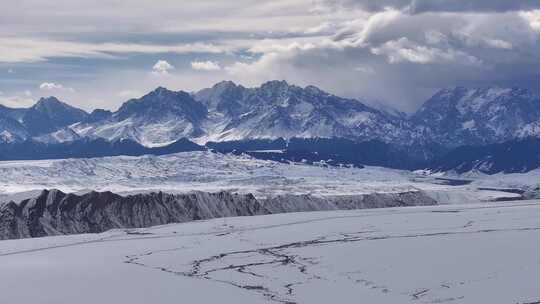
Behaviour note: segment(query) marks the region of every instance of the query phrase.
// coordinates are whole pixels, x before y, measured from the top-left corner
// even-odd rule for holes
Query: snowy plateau
[[[231,193],[249,195],[273,213],[255,211],[245,217],[238,205],[232,214],[225,210],[179,223],[138,228],[118,228],[96,233],[86,233],[0,241],[0,293],[2,298],[14,303],[221,303],[511,303],[527,304],[540,302],[540,241],[540,202],[535,199],[540,185],[538,169],[522,174],[502,174],[488,175],[472,172],[462,174],[403,171],[379,167],[351,168],[276,162],[238,155],[202,151],[155,156],[0,162],[1,210],[7,211],[8,201],[27,203],[21,218],[35,212],[42,189],[59,189],[48,193],[43,206],[50,209],[39,221],[45,227],[54,222],[55,191],[84,195],[94,191],[111,191],[124,196],[163,191],[177,195],[196,193]],[[429,203],[423,206],[356,210],[338,210],[355,208],[329,208],[319,211],[314,199],[342,199],[376,194],[389,195],[401,193],[421,193]],[[271,200],[277,197],[288,197],[301,206],[309,199],[311,205],[295,210]]]

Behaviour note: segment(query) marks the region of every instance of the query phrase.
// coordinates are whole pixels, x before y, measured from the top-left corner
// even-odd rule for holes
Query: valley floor
[[[0,242],[0,295],[3,301],[14,303],[248,303],[453,303],[527,304],[540,302],[540,201],[513,202],[365,210],[300,213],[209,220],[141,229],[109,231],[105,233],[7,241]]]

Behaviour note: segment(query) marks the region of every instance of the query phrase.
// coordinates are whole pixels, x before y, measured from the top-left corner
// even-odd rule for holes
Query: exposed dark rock
[[[235,194],[227,192],[212,193],[198,192],[183,194],[152,193],[123,196],[109,192],[91,192],[83,195],[67,194],[57,190],[44,190],[39,196],[21,201],[19,204],[12,202],[0,206],[0,239],[13,239],[56,235],[86,233],[97,233],[117,228],[139,228],[174,223],[223,217],[248,216],[288,212],[389,207],[424,205],[436,205],[435,201],[420,191],[415,191],[403,193],[373,194],[319,198],[311,196],[279,196],[260,201],[250,194]]]

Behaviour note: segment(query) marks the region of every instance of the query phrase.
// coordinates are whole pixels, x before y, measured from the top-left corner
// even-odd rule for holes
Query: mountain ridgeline
[[[115,112],[97,109],[91,113],[72,107],[52,97],[40,99],[33,107],[16,109],[0,106],[0,160],[103,156],[124,154],[133,155],[186,151],[202,149],[201,145],[222,152],[248,153],[256,157],[282,161],[326,162],[332,164],[375,165],[406,169],[429,168],[444,170],[467,168],[488,173],[529,170],[537,167],[532,155],[524,153],[526,165],[514,166],[498,165],[503,158],[497,145],[520,147],[540,136],[540,98],[525,89],[478,88],[470,89],[459,87],[439,91],[411,116],[396,115],[370,107],[363,101],[338,97],[311,86],[302,88],[283,81],[271,81],[254,88],[247,88],[226,80],[196,93],[176,92],[161,87],[140,98],[127,101]],[[479,159],[486,159],[482,166],[472,162]],[[504,157],[511,159],[513,154]]]

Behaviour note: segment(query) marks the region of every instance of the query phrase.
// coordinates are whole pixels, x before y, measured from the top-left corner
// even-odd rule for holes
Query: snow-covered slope
[[[471,89],[460,87],[442,90],[429,99],[410,119],[401,114],[395,115],[367,106],[365,102],[335,96],[313,86],[301,87],[289,84],[284,81],[270,81],[254,88],[247,88],[229,81],[225,81],[195,93],[176,92],[160,87],[140,98],[127,101],[115,112],[97,110],[89,114],[61,102],[53,97],[42,99],[34,106],[28,109],[12,109],[0,106],[0,137],[5,141],[16,141],[40,135],[37,139],[44,142],[64,142],[87,137],[111,140],[130,139],[147,146],[162,146],[186,137],[199,143],[240,140],[288,138],[343,138],[361,142],[375,140],[400,146],[415,146],[430,155],[432,146],[450,148],[463,145],[479,145],[502,142],[531,136],[536,137],[540,134],[540,98],[526,89],[480,88]]]
[[[471,89],[459,87],[440,91],[427,101],[412,118],[417,128],[423,132],[422,136],[443,145],[453,147],[464,145],[478,145],[496,143],[529,136],[538,136],[540,132],[540,99],[528,90],[515,88],[511,89],[493,88]]]
[[[0,143],[6,143],[19,142],[27,139],[29,135],[27,131],[23,125],[18,121],[8,116],[0,114]]]
[[[202,132],[200,128],[201,121],[205,119],[207,113],[205,107],[193,99],[191,95],[185,92],[173,92],[161,87],[138,99],[133,99],[123,104],[118,111],[109,115],[103,112],[95,112],[90,120],[71,126],[72,130],[80,136],[93,138],[100,137],[111,141],[123,139],[129,139],[149,147],[166,145],[184,138],[198,137]]]
[[[12,303],[31,303],[46,302],[62,304],[128,303],[132,304],[161,303],[313,303],[456,303],[525,304],[540,301],[539,225],[540,203],[508,203],[468,206],[445,206],[371,210],[300,213],[210,220],[142,229],[116,230],[101,234],[54,237],[0,242],[0,281],[2,300]]]

